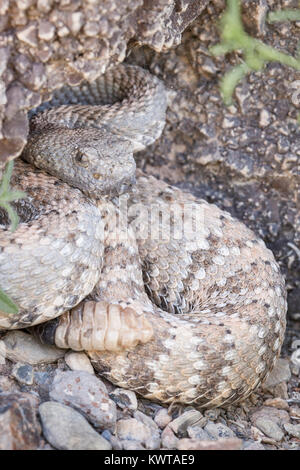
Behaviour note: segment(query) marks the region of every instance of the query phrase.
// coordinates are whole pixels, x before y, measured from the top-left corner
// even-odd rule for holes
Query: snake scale
[[[272,253],[250,229],[217,207],[136,170],[133,153],[152,143],[163,131],[167,104],[165,87],[161,81],[139,67],[120,64],[91,83],[85,82],[76,87],[65,87],[54,92],[53,97],[31,113],[30,135],[21,159],[16,160],[12,186],[26,192],[27,197],[14,204],[22,222],[12,234],[5,212],[0,213],[0,287],[21,307],[18,314],[7,315],[0,311],[0,329],[32,328],[41,340],[61,347],[87,351],[95,368],[111,382],[134,391],[151,400],[168,403],[178,402],[208,407],[237,403],[251,394],[271,370],[279,355],[285,329],[286,299],[284,281]]]

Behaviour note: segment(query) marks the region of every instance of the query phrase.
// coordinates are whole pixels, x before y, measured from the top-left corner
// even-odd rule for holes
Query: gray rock
[[[107,428],[113,431],[115,427],[116,419],[116,404],[109,398],[107,390],[101,380],[94,375],[84,371],[62,371],[58,370],[55,375],[51,388],[50,395],[51,399],[71,406],[79,411],[95,426],[101,429]]]
[[[251,420],[254,425],[256,425],[257,418],[258,419],[267,419],[272,421],[278,425],[282,427],[282,425],[290,422],[290,418],[288,412],[284,410],[280,410],[276,408],[271,407],[263,406],[252,414],[251,416]]]
[[[265,389],[269,389],[273,387],[282,382],[288,382],[291,377],[291,373],[289,363],[289,361],[285,359],[279,358],[274,368],[265,381],[264,380],[263,387]]]
[[[17,381],[23,384],[30,385],[34,384],[33,383],[34,373],[33,367],[30,365],[17,363],[13,368],[12,373],[13,377],[15,377]]]
[[[51,445],[57,449],[68,450],[111,450],[111,444],[94,430],[82,415],[72,408],[57,402],[45,402],[40,405],[39,409],[44,435]]]
[[[288,434],[292,436],[298,438],[296,439],[300,439],[300,424],[292,424],[288,423],[283,425]]]
[[[30,335],[21,331],[9,331],[3,339],[6,349],[6,357],[15,362],[27,363],[32,365],[55,362],[65,354],[65,350],[56,348],[56,347],[41,344],[37,339]]]
[[[189,426],[187,429],[187,433],[189,438],[193,439],[204,440],[208,440],[212,439],[211,435],[200,426],[196,425],[194,426]]]
[[[128,390],[120,388],[116,388],[113,392],[110,393],[110,396],[115,403],[121,408],[124,409],[126,408],[130,410],[137,410],[138,404],[135,392]]]
[[[123,441],[131,441],[138,442],[143,445],[148,449],[154,449],[158,447],[158,443],[156,437],[153,440],[153,429],[149,426],[141,421],[135,418],[130,418],[126,419],[122,419],[117,422],[116,429],[116,433],[117,437],[121,440],[123,446]]]
[[[175,433],[176,434],[181,437],[187,436],[187,428],[195,424],[202,426],[207,420],[199,411],[193,409],[185,412],[169,423],[169,425]]]
[[[134,412],[134,418],[141,422],[151,430],[151,438],[147,440],[146,445],[147,449],[155,449],[159,447],[160,439],[160,434],[159,429],[157,425],[152,418],[151,418],[145,414],[138,410]]]
[[[139,441],[127,440],[123,440],[122,443],[122,448],[125,450],[145,450],[145,448]]]
[[[155,415],[154,420],[160,429],[164,429],[172,420],[172,418],[169,414],[167,409],[165,408],[163,408],[159,410],[158,411]]]
[[[278,425],[273,421],[269,419],[259,418],[257,418],[255,422],[256,427],[262,431],[265,435],[278,442],[282,440],[284,436],[284,433]]]
[[[80,370],[88,372],[91,374],[94,374],[94,370],[92,365],[88,357],[84,352],[80,352],[68,351],[65,355],[64,359],[65,359],[66,364],[70,367],[71,370]]]
[[[214,423],[210,421],[209,421],[204,428],[204,430],[208,433],[210,437],[216,440],[220,439],[221,438],[231,438],[236,437],[235,433],[228,427],[225,425],[221,423]]]
[[[161,435],[161,443],[163,448],[170,449],[175,449],[177,448],[177,444],[179,440],[175,435],[172,429],[167,425],[163,431]]]

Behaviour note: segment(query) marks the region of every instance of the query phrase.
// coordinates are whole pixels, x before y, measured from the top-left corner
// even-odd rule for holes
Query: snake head
[[[132,144],[127,140],[104,129],[84,128],[71,129],[61,128],[41,129],[41,132],[34,132],[30,137],[22,155],[25,160],[74,187],[79,189],[86,195],[95,199],[103,198],[104,196],[115,197],[129,190],[135,182],[135,173],[136,167],[132,152]]]

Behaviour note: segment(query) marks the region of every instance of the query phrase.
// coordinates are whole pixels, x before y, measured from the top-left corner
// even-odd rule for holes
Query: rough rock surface
[[[0,119],[2,131],[0,137],[0,163],[4,163],[9,158],[20,154],[26,141],[28,130],[27,110],[41,103],[41,95],[45,96],[49,92],[65,83],[76,84],[83,78],[92,80],[104,72],[108,66],[124,60],[128,43],[147,45],[158,51],[162,51],[179,44],[181,40],[181,34],[190,22],[198,16],[209,0],[156,0],[151,2],[142,0],[104,0],[100,2],[92,0],[65,0],[61,2],[50,0],[3,0],[0,4]]]
[[[35,396],[29,393],[20,393],[0,393],[0,450],[35,450],[39,444],[41,430],[38,422],[37,415],[38,397]]]

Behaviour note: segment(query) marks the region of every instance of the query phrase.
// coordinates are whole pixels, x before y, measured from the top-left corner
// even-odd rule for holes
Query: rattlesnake
[[[55,92],[52,100],[32,112],[30,137],[21,160],[16,161],[12,183],[15,188],[25,191],[28,197],[14,204],[22,220],[16,231],[10,233],[6,214],[0,214],[0,286],[20,307],[19,314],[7,315],[0,312],[0,329],[26,328],[39,324],[33,329],[40,339],[61,347],[87,351],[96,369],[115,384],[134,390],[145,397],[156,401],[190,403],[206,408],[239,402],[257,388],[276,362],[284,336],[286,307],[284,282],[272,253],[251,230],[222,210],[136,170],[132,154],[159,138],[165,124],[166,92],[162,82],[137,66],[119,65],[96,80],[73,88],[65,87]]]

